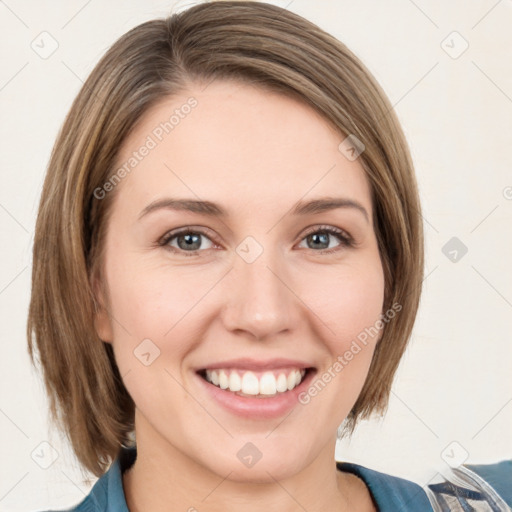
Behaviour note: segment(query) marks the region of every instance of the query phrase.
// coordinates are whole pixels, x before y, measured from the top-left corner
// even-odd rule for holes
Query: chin
[[[290,438],[286,438],[287,443],[277,439],[273,442],[268,439],[264,440],[267,433],[261,435],[261,443],[256,436],[251,436],[252,441],[239,439],[231,440],[230,445],[225,447],[227,449],[217,452],[210,450],[209,460],[204,460],[204,451],[200,464],[226,479],[234,482],[261,483],[275,483],[275,480],[280,480],[288,478],[301,471],[311,462],[307,457],[308,450],[296,448],[304,444],[303,440]]]

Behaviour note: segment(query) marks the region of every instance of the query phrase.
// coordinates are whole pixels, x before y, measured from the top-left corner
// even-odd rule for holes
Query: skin
[[[96,282],[100,302],[104,305],[94,321],[100,339],[112,344],[124,383],[136,405],[137,461],[122,477],[130,511],[204,510],[287,511],[376,510],[366,485],[356,477],[336,470],[334,459],[337,426],[344,420],[361,391],[379,335],[372,339],[307,405],[297,404],[288,416],[271,420],[242,418],[221,408],[202,388],[194,369],[217,361],[240,357],[260,359],[287,357],[309,361],[321,375],[346,351],[359,333],[377,321],[383,305],[384,275],[372,222],[372,204],[369,184],[359,160],[349,161],[337,148],[344,137],[308,106],[293,99],[234,82],[216,81],[206,87],[192,84],[186,92],[164,100],[149,110],[122,145],[118,160],[121,166],[158,126],[193,95],[199,104],[117,185],[107,232],[102,281],[104,292]],[[230,212],[224,220],[190,212],[160,209],[138,219],[139,214],[152,201],[170,196],[214,201]],[[368,212],[368,221],[356,208],[342,208],[298,217],[289,213],[295,202],[326,196],[345,197],[359,202]],[[180,237],[170,240],[166,248],[156,243],[170,231],[189,226],[208,229],[191,251]],[[328,255],[308,234],[322,232],[322,224],[342,229],[355,239],[355,246],[347,247],[334,235],[327,235],[328,248],[337,249]],[[236,247],[250,235],[264,248],[262,254],[250,264],[237,254]],[[161,354],[147,367],[135,356],[133,351],[146,338],[159,348]],[[258,447],[263,457],[249,469],[235,455],[249,441]]]

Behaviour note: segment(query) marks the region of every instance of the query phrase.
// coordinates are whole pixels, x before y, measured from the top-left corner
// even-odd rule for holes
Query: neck
[[[264,476],[255,480],[232,480],[229,470],[226,474],[218,474],[157,435],[144,429],[137,429],[137,458],[132,467],[123,474],[123,485],[129,512],[181,510],[195,512],[207,509],[212,512],[228,512],[232,510],[279,512],[296,511],[302,509],[310,512],[321,511],[375,510],[361,505],[369,501],[361,501],[362,493],[368,494],[366,487],[357,477],[337,471],[334,458],[335,438],[325,446],[321,453],[306,466],[279,480],[273,477],[271,470],[264,472]]]

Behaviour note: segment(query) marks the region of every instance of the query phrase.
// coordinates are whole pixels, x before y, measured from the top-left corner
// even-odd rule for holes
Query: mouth
[[[263,371],[259,371],[231,368],[200,369],[196,372],[201,378],[210,384],[222,390],[230,392],[241,397],[267,399],[286,394],[301,385],[311,374],[317,372],[314,367],[301,368],[297,367],[287,367]]]

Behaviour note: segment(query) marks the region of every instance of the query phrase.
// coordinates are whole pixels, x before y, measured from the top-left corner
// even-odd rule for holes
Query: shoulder
[[[497,463],[487,464],[466,464],[453,468],[445,481],[429,485],[429,490],[433,492],[439,501],[457,499],[462,504],[463,500],[475,504],[487,504],[489,510],[504,511],[511,510],[512,504],[512,460],[505,460]]]
[[[509,510],[512,505],[512,460],[506,460],[497,463],[484,465],[464,465],[451,469],[449,474],[436,483],[432,483],[423,487],[411,481],[374,470],[352,463],[336,463],[338,469],[355,474],[365,482],[371,493],[380,511],[404,510],[433,511],[433,504],[437,505],[450,503],[454,506],[453,510],[466,510],[468,499],[474,504],[486,504],[492,507],[488,510]]]
[[[87,496],[79,503],[73,507],[62,510],[49,510],[43,512],[104,512],[119,511],[125,512],[122,508],[118,508],[116,503],[111,500],[110,497],[115,491],[110,485],[112,466],[94,485]]]
[[[367,486],[377,506],[379,511],[415,510],[429,512],[433,511],[428,496],[421,486],[411,481],[395,476],[377,471],[354,463],[342,462],[337,462],[336,465],[339,470],[354,474],[363,480]]]
[[[482,465],[466,465],[467,468],[476,473],[484,480],[493,487],[502,498],[506,502],[508,506],[512,507],[512,460],[504,460],[497,463]]]
[[[118,456],[113,462],[107,472],[98,479],[88,494],[80,503],[73,507],[65,510],[57,511],[44,511],[47,512],[129,512],[127,506],[124,493],[122,477],[122,473],[132,465],[136,457],[136,449],[123,447]]]

